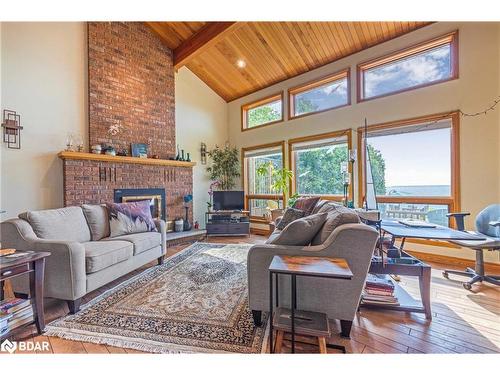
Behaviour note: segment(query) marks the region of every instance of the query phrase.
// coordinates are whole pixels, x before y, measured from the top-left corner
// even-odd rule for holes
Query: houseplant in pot
[[[212,160],[212,165],[206,169],[209,172],[211,180],[218,181],[217,188],[221,190],[229,190],[235,187],[235,178],[240,177],[240,166],[238,158],[238,151],[235,147],[231,147],[227,142],[224,147],[215,146],[215,148],[207,153]]]
[[[256,171],[258,176],[266,178],[270,178],[270,187],[271,191],[277,194],[281,194],[288,195],[290,183],[293,176],[293,172],[286,168],[278,168],[270,161],[260,165]],[[271,221],[275,221],[275,219],[283,214],[284,207],[280,207],[280,201],[268,200],[268,209],[270,213],[270,217]],[[295,195],[289,198],[291,199],[295,198]]]

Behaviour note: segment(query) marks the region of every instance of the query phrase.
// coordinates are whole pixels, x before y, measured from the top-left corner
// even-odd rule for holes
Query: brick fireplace
[[[58,155],[63,160],[64,182],[64,206],[79,205],[86,203],[96,204],[115,201],[115,190],[126,189],[136,189],[161,188],[165,190],[165,198],[166,220],[172,220],[178,217],[184,217],[185,213],[183,206],[183,197],[188,194],[192,194],[193,185],[192,174],[193,163],[153,159],[143,159],[127,157],[111,156],[72,152],[63,152]],[[192,223],[192,208],[189,215]]]
[[[159,37],[142,22],[88,22],[89,145],[104,144],[113,146],[117,151],[127,150],[130,154],[130,143],[148,143],[148,159],[72,152],[63,152],[58,155],[63,161],[64,183],[64,205],[113,202],[115,190],[124,189],[165,189],[166,220],[184,217],[183,196],[192,194],[193,184],[192,163],[167,160],[175,156],[175,84],[172,51],[162,43]],[[110,126],[119,126],[120,130],[117,134],[110,133]],[[161,159],[152,159],[153,154]],[[189,215],[192,222],[192,208]]]

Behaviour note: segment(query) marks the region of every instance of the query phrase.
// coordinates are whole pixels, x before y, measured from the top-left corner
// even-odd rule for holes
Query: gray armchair
[[[269,311],[269,281],[268,268],[274,255],[292,255],[337,257],[346,259],[354,275],[351,280],[338,280],[314,278],[297,278],[297,305],[299,309],[316,311],[326,313],[332,319],[337,319],[341,320],[342,335],[348,338],[355,314],[357,310],[372,256],[378,237],[378,231],[364,224],[343,224],[336,228],[330,235],[324,243],[314,246],[287,246],[267,244],[255,245],[250,249],[248,256],[248,273],[249,303],[256,325],[260,325],[262,311]],[[280,274],[279,284],[280,303],[285,306],[290,305],[290,278]]]
[[[469,281],[462,283],[465,289],[470,290],[473,284],[480,282],[487,282],[499,286],[500,284],[500,275],[486,275],[484,268],[484,257],[483,250],[494,251],[500,251],[500,204],[494,204],[487,207],[478,214],[475,222],[476,228],[476,232],[471,232],[487,238],[482,241],[449,241],[460,246],[468,248],[475,251],[476,255],[475,268],[468,268],[464,271],[446,270],[442,273],[445,278],[449,278],[449,274],[464,276],[469,277]],[[465,230],[464,217],[470,215],[470,213],[451,213],[446,216],[455,218],[457,229],[463,231]]]

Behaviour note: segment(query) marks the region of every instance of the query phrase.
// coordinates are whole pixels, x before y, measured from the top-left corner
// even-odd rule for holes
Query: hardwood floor
[[[443,279],[440,271],[451,266],[432,262],[432,306],[433,318],[431,322],[427,321],[422,314],[406,313],[390,311],[361,310],[356,317],[352,328],[350,340],[339,337],[340,327],[339,322],[331,321],[335,332],[329,340],[330,343],[345,345],[348,353],[500,353],[500,289],[485,285],[476,286],[472,292],[462,289],[461,282]],[[51,353],[141,353],[134,350],[68,340],[38,335],[33,324],[13,339],[18,341],[49,342]],[[47,323],[68,313],[65,302],[47,298],[45,305]],[[156,263],[151,263],[86,296],[83,302],[87,302],[104,291],[141,272]],[[209,242],[230,243],[255,243],[264,242],[265,237],[253,235],[249,238],[210,238]],[[297,352],[310,353],[318,353],[315,338],[299,337],[298,339],[305,342],[296,345]],[[418,296],[419,290],[417,280],[409,277],[403,277],[400,283],[411,295]],[[184,249],[187,245],[168,247],[170,256]],[[290,342],[285,334],[283,345],[283,352],[290,352]],[[328,349],[333,353],[337,351]]]

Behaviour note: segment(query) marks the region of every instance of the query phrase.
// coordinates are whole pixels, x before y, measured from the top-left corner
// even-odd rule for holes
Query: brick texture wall
[[[64,174],[64,206],[79,205],[86,203],[91,203],[95,204],[113,202],[115,189],[140,188],[165,188],[166,194],[166,212],[167,220],[172,220],[178,217],[185,217],[185,212],[183,206],[183,197],[188,194],[192,194],[193,183],[192,176],[192,169],[188,167],[178,167],[104,162],[88,160],[63,160]],[[192,208],[190,208],[189,215],[190,222],[192,222]]]
[[[88,22],[89,111],[89,145],[107,143],[119,150],[130,150],[130,143],[149,143],[149,154],[165,159],[175,156],[175,118],[174,73],[172,51],[161,42],[160,38],[141,22]],[[124,130],[113,137],[107,132],[111,125],[121,125]]]
[[[118,150],[126,149],[130,152],[130,143],[149,143],[149,154],[165,159],[175,156],[174,75],[172,60],[172,51],[162,44],[158,36],[142,23],[126,22],[89,22],[88,27],[89,103],[89,145],[105,143],[113,145]],[[100,203],[113,202],[115,189],[140,188],[165,188],[167,221],[184,216],[183,195],[192,194],[193,186],[192,168],[94,161],[90,160],[64,160],[64,202],[66,206],[87,203]],[[110,136],[107,129],[114,124],[121,125],[125,130],[114,136]],[[189,218],[192,223],[192,207]]]

